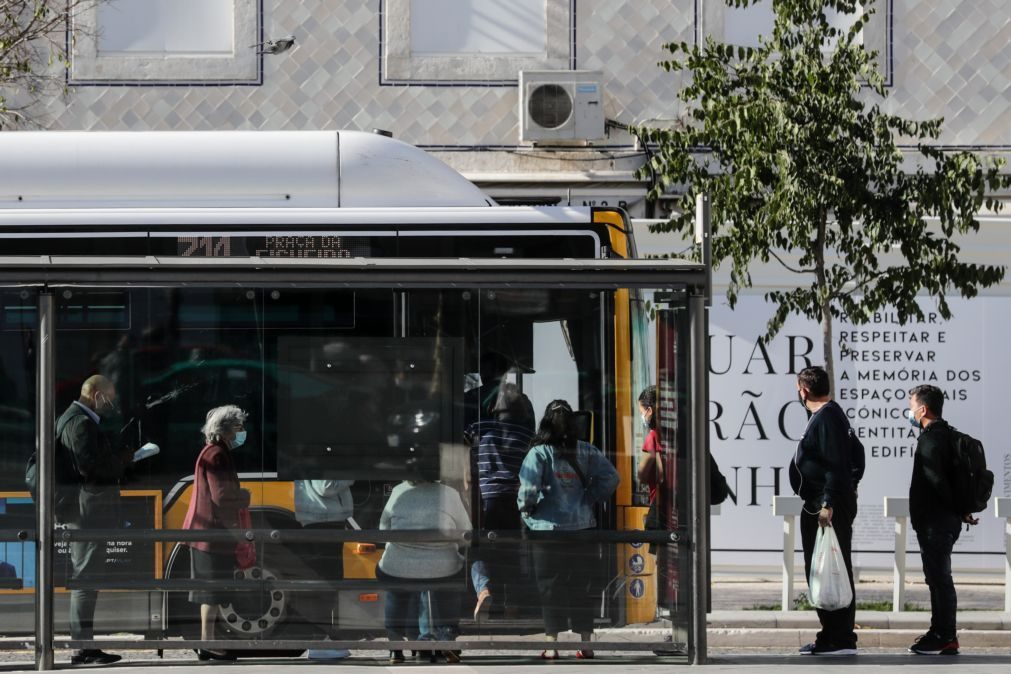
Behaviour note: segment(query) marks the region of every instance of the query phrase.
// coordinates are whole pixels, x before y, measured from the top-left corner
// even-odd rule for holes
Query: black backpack
[[[62,522],[73,521],[79,511],[79,489],[82,481],[73,453],[63,445],[60,437],[66,422],[57,427],[54,449],[55,464],[54,468],[55,498],[55,511],[56,519]],[[32,453],[27,463],[25,473],[25,483],[31,495],[33,502],[38,503],[37,491],[38,483],[37,450]]]
[[[853,484],[855,489],[864,475],[866,463],[865,454],[865,449],[854,428],[851,425],[848,431],[848,440],[850,447],[851,468]]]
[[[987,468],[984,448],[980,441],[952,427],[952,474],[951,482],[954,507],[959,514],[976,513],[985,510],[992,493],[994,482],[994,474]]]
[[[707,452],[709,468],[710,505],[718,505],[722,503],[730,496],[732,492],[726,479],[720,470],[717,463],[710,453]]]

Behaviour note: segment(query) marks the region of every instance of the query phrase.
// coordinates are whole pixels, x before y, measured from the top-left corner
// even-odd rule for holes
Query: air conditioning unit
[[[605,131],[605,120],[603,106],[602,73],[598,71],[521,71],[519,78],[519,114],[521,142],[568,141],[586,141],[603,139]]]

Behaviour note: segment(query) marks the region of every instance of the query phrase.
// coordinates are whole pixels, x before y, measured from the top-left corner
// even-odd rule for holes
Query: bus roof
[[[494,203],[484,193],[449,166],[416,147],[379,134],[351,131],[87,132],[31,131],[0,133],[0,212],[11,209],[206,208],[261,208],[487,207]]]
[[[0,209],[0,229],[15,227],[42,227],[53,228],[83,226],[106,228],[152,227],[163,230],[194,228],[207,232],[218,226],[231,228],[245,226],[255,227],[276,226],[288,229],[298,225],[372,228],[386,226],[411,225],[466,225],[480,223],[503,225],[584,225],[592,222],[592,209],[581,207],[483,207],[358,208],[99,208],[89,209],[55,208],[32,209],[28,208]]]

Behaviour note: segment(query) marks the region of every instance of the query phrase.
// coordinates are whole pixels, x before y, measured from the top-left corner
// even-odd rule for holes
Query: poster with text
[[[894,310],[881,311],[863,326],[836,321],[833,336],[836,370],[836,397],[865,446],[867,469],[859,488],[859,513],[853,530],[857,565],[888,566],[894,547],[894,520],[883,517],[883,497],[907,497],[918,433],[904,417],[910,388],[922,383],[937,385],[945,394],[944,417],[957,428],[983,441],[989,469],[995,474],[994,496],[1011,496],[1011,445],[1003,422],[1010,419],[1002,389],[1011,379],[1011,358],[1007,354],[1011,323],[1011,298],[986,297],[969,300],[949,299],[954,317],[946,322],[928,297],[919,301],[926,318],[901,325]],[[792,494],[786,469],[808,420],[796,395],[796,375],[805,365],[824,365],[821,330],[816,322],[792,316],[774,340],[766,344],[759,339],[773,308],[761,297],[743,296],[734,310],[717,300],[710,314],[710,438],[712,451],[736,495],[712,521],[713,563],[718,564],[776,564],[782,549],[782,520],[771,515],[773,494]],[[995,517],[992,503],[980,516],[981,524],[961,533],[956,548],[956,567],[1000,567],[1004,549],[1004,521]],[[910,531],[908,551],[918,551],[915,535]]]

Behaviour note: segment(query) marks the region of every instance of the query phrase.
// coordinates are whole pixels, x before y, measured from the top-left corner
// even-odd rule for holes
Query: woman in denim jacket
[[[612,495],[620,479],[615,468],[595,446],[579,440],[575,416],[570,405],[565,400],[555,400],[549,404],[541,421],[531,449],[524,459],[520,472],[520,488],[516,499],[525,524],[531,531],[576,531],[596,528],[594,505]],[[541,596],[546,639],[555,643],[559,632],[568,629],[579,634],[585,643],[592,639],[594,613],[602,588],[601,576],[604,560],[599,543],[587,541],[539,541],[535,540],[532,549],[537,586]],[[593,650],[586,648],[577,652],[577,658],[593,658]],[[545,651],[541,654],[544,659],[557,659],[558,651]]]

